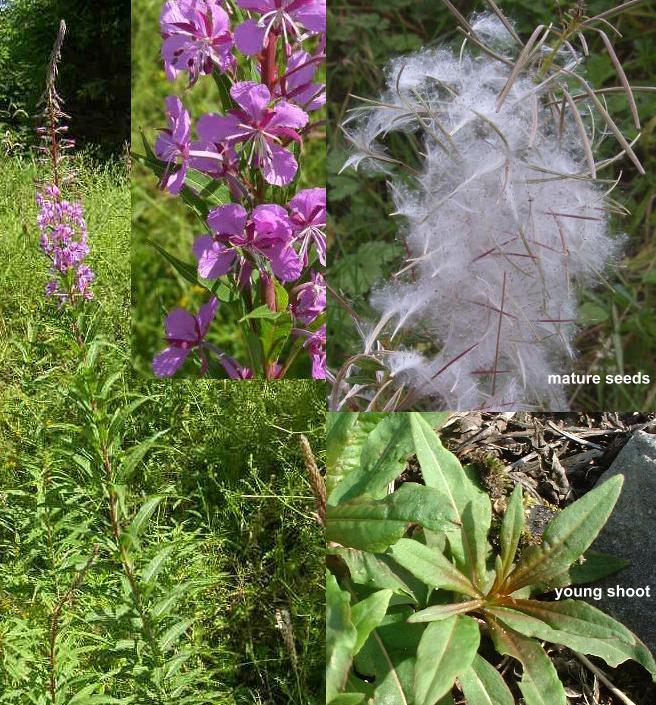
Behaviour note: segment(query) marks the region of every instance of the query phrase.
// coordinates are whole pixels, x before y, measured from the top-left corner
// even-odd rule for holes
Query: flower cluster
[[[178,96],[166,98],[167,127],[161,130],[154,146],[154,154],[163,165],[159,170],[161,187],[173,195],[192,193],[196,200],[204,198],[197,184],[222,182],[227,197],[221,205],[207,204],[207,231],[196,238],[192,248],[199,280],[212,296],[196,316],[181,309],[173,310],[164,322],[168,347],[153,359],[153,370],[158,377],[174,375],[194,348],[198,354],[201,375],[206,374],[213,357],[229,377],[244,379],[260,375],[269,378],[283,377],[300,351],[305,350],[310,357],[313,378],[325,379],[325,327],[326,285],[321,269],[326,266],[326,188],[297,189],[302,145],[314,126],[310,115],[325,104],[325,86],[314,79],[325,57],[325,0],[166,0],[161,11],[162,57],[167,78],[172,81],[181,74],[187,74],[190,88],[205,76],[212,76],[220,89],[218,110],[193,118]],[[251,367],[244,367],[205,339],[219,307],[215,293],[222,282],[239,296],[246,314],[239,323],[249,348]],[[260,339],[260,349],[253,349],[252,338]],[[270,345],[272,334],[282,345]]]
[[[93,295],[90,286],[94,278],[93,270],[83,261],[89,252],[87,240],[87,228],[81,203],[65,200],[62,196],[62,187],[74,178],[75,172],[69,167],[66,154],[74,145],[74,141],[67,137],[68,127],[62,122],[66,116],[61,107],[61,99],[56,90],[55,81],[67,24],[62,19],[50,58],[46,78],[46,87],[41,102],[43,106],[41,124],[36,131],[40,141],[39,151],[49,175],[37,190],[36,199],[38,210],[37,222],[40,233],[40,247],[50,262],[51,277],[45,288],[45,296],[58,298],[60,307],[66,304],[75,305],[79,302],[92,299]]]
[[[87,228],[82,209],[82,205],[78,202],[62,201],[59,187],[49,184],[35,196],[39,210],[37,220],[40,232],[40,246],[45,255],[50,259],[52,276],[46,285],[46,295],[59,298],[60,304],[75,303],[78,299],[89,300],[94,297],[89,287],[95,275],[88,265],[84,264],[84,260],[89,251],[87,240]]]

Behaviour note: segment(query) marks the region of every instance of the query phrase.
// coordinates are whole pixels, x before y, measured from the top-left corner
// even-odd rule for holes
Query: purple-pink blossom
[[[313,56],[306,51],[300,50],[292,53],[288,60],[285,74],[274,85],[274,95],[293,103],[308,111],[313,111],[322,107],[326,102],[325,84],[312,83],[319,64],[325,57],[321,54]]]
[[[87,237],[87,228],[81,203],[63,200],[58,187],[52,184],[44,187],[36,196],[38,208],[37,222],[40,232],[40,247],[51,263],[52,277],[46,285],[45,295],[59,298],[61,304],[71,302],[78,297],[88,300],[94,297],[89,287],[95,276],[90,267],[82,262],[89,252]]]
[[[297,330],[297,333],[306,337],[303,347],[307,349],[312,363],[312,375],[313,379],[326,379],[326,354],[325,350],[326,342],[326,325],[324,324],[315,331],[301,330]]]
[[[229,17],[218,0],[168,0],[163,6],[160,18],[160,26],[163,39],[162,54],[168,79],[173,80],[182,70],[189,73],[191,83],[195,82],[200,74],[209,75],[216,66],[222,73],[234,69],[235,60],[232,55],[233,41]]]
[[[282,100],[271,105],[271,94],[266,85],[250,81],[242,81],[233,85],[229,93],[239,107],[231,110],[225,115],[212,113],[202,116],[198,122],[198,131],[206,143],[225,143],[231,146],[242,144],[248,155],[248,163],[256,168],[260,168],[266,181],[271,185],[283,186],[291,182],[296,174],[298,167],[295,157],[285,145],[291,141],[302,141],[298,131],[308,123],[308,114],[297,106]]]
[[[178,371],[193,349],[197,349],[201,362],[201,376],[205,374],[208,362],[204,349],[204,339],[216,314],[219,300],[213,296],[209,301],[200,308],[198,315],[193,315],[184,309],[176,308],[169,313],[165,321],[165,329],[168,346],[153,358],[152,367],[155,375],[159,377],[171,377]]]
[[[320,315],[325,311],[326,305],[326,286],[324,278],[320,272],[312,271],[310,280],[300,285],[295,288],[295,299],[291,307],[292,313],[297,320],[306,325],[310,324]]]
[[[299,191],[289,202],[290,214],[295,240],[300,243],[299,255],[307,265],[309,245],[314,242],[320,262],[324,267],[326,263],[326,238],[325,234],[326,220],[326,188],[312,188]]]
[[[243,9],[259,13],[259,18],[245,21],[235,31],[235,43],[241,52],[248,55],[260,53],[272,31],[283,37],[286,45],[290,45],[292,41],[301,42],[309,36],[324,33],[326,28],[326,7],[325,0],[237,0],[237,4]]]
[[[301,275],[302,263],[299,256],[292,246],[293,237],[291,224],[287,212],[283,207],[273,204],[264,204],[256,207],[250,215],[240,204],[227,204],[213,209],[208,216],[208,223],[214,235],[205,235],[196,239],[193,249],[198,262],[199,275],[204,278],[213,279],[228,273],[242,253],[249,255],[260,269],[267,260],[275,277],[283,281],[294,281]]]
[[[160,182],[162,187],[174,194],[179,193],[183,187],[189,162],[191,127],[191,122],[189,114],[178,97],[169,95],[166,100],[168,127],[162,130],[155,144],[155,152],[158,158],[166,163],[165,169]]]

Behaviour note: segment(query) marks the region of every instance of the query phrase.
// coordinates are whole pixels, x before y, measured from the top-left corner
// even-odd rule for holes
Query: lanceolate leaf
[[[468,705],[516,705],[513,696],[499,672],[486,660],[477,654],[474,659],[469,669],[457,677]]]
[[[551,661],[539,643],[533,639],[528,638],[502,624],[493,614],[486,613],[486,618],[496,649],[502,654],[506,654],[519,661],[523,667],[522,679],[519,685],[527,705],[567,705],[565,690]]]
[[[381,552],[402,537],[410,524],[415,523],[435,531],[443,531],[454,518],[450,513],[450,507],[441,493],[434,489],[412,483],[405,483],[396,491],[381,500],[363,498],[341,503],[335,507],[328,506],[326,529],[326,539],[349,547],[376,552]]]
[[[362,445],[359,465],[344,477],[332,501],[342,501],[352,499],[365,494],[371,497],[380,498],[386,494],[388,485],[403,471],[407,458],[412,451],[408,414],[387,414],[370,432]]]
[[[521,485],[517,485],[512,494],[501,526],[500,537],[502,569],[502,579],[504,579],[510,572],[524,526],[524,516]]]
[[[418,414],[411,414],[412,431],[415,449],[425,483],[440,490],[447,498],[461,525],[447,532],[451,549],[457,564],[461,571],[467,574],[478,587],[482,588],[486,576],[485,565],[488,548],[487,539],[491,518],[491,509],[489,499],[472,481],[463,469],[457,458],[442,446],[438,436],[428,423]]]
[[[415,705],[434,705],[436,701],[450,691],[457,677],[468,669],[476,654],[480,640],[480,633],[477,622],[470,617],[460,615],[441,621],[429,624],[424,632],[418,648],[415,672]]]
[[[357,637],[356,629],[352,621],[349,595],[340,589],[336,579],[331,573],[327,572],[326,577],[326,702],[330,703],[344,686],[352,660]]]
[[[571,566],[565,572],[553,577],[546,579],[544,583],[530,587],[532,594],[536,595],[553,590],[556,588],[595,582],[620,571],[629,566],[629,562],[624,559],[608,554],[589,550],[585,555]]]
[[[337,502],[337,494],[334,499],[332,494],[336,487],[347,474],[354,471],[359,467],[361,450],[369,432],[381,421],[384,415],[372,413],[364,414],[340,412],[328,412],[327,417],[327,434],[326,463],[327,467],[326,480],[329,504]]]
[[[446,619],[458,614],[464,614],[479,608],[483,605],[483,600],[472,600],[470,601],[453,603],[442,605],[434,605],[417,612],[408,619],[409,623],[414,623],[438,621]]]
[[[480,594],[468,578],[457,569],[441,552],[430,548],[412,539],[401,539],[390,549],[394,560],[426,584],[436,588],[454,591],[478,599]]]
[[[148,521],[160,503],[164,498],[161,496],[154,496],[145,501],[133,520],[128,530],[131,535],[136,538],[146,526]]]
[[[353,652],[355,655],[359,652],[369,636],[372,630],[379,626],[385,616],[391,598],[393,593],[392,590],[381,590],[360,601],[352,607],[352,620],[357,632],[357,637]]]
[[[633,659],[645,667],[656,680],[656,662],[647,648],[634,634],[620,623],[591,605],[583,601],[567,600],[555,602],[543,602],[532,600],[515,600],[512,608],[502,607],[493,608],[493,613],[506,624],[520,633],[564,645],[579,652],[601,657],[613,668],[629,659]]]
[[[423,631],[422,625],[409,625],[405,622],[410,610],[403,611],[387,615],[379,627],[371,632],[370,636],[355,660],[355,672],[349,680],[349,689],[361,690],[369,695],[367,702],[373,705],[409,705],[412,701],[412,694],[416,654]],[[366,677],[366,682],[360,679]]]
[[[131,448],[125,455],[118,469],[116,482],[123,483],[127,483],[138,466],[148,453],[156,444],[159,438],[168,431],[159,431]]]
[[[543,535],[542,544],[528,548],[520,563],[509,577],[505,592],[511,593],[524,586],[543,582],[551,576],[561,574],[585,552],[598,534],[610,515],[620,494],[623,482],[623,476],[616,476],[589,492],[564,510],[549,523]]]

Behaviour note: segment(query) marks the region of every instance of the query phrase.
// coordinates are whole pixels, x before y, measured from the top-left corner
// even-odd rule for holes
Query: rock
[[[610,467],[599,479],[601,483],[618,474],[623,474],[625,478],[623,489],[613,513],[592,548],[630,561],[630,567],[595,584],[604,588],[602,601],[593,604],[620,621],[634,632],[656,654],[656,573],[654,566],[656,555],[656,436],[637,431],[619,454]],[[650,587],[651,597],[609,597],[608,590],[618,586],[625,589]]]

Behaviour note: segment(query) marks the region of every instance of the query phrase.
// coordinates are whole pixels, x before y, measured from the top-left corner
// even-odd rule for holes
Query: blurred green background
[[[144,239],[151,239],[185,262],[195,262],[190,248],[195,237],[206,231],[206,227],[184,205],[181,200],[161,191],[152,172],[135,163],[133,167],[132,190],[133,219],[132,242],[132,358],[134,367],[139,374],[152,376],[150,365],[153,355],[163,347],[163,322],[167,311],[179,305],[194,310],[205,301],[202,288],[193,289]],[[202,75],[196,85],[188,91],[186,75],[180,75],[173,84],[166,80],[160,55],[159,15],[162,4],[161,0],[132,0],[132,143],[134,152],[143,154],[142,135],[153,145],[159,129],[166,126],[164,101],[167,95],[179,95],[191,115],[193,124],[203,112],[218,111],[218,93],[212,77]],[[299,188],[325,185],[325,142],[320,134],[304,144]],[[216,319],[219,323],[212,328],[211,341],[244,363],[247,358],[237,329],[226,308],[219,307]],[[310,377],[310,365],[307,359],[297,376]]]
[[[357,174],[353,169],[338,175],[347,153],[339,126],[349,109],[358,104],[350,96],[377,97],[382,86],[384,66],[393,57],[425,47],[458,40],[453,17],[438,0],[329,0],[328,38],[329,151],[328,160],[329,238],[331,257],[329,282],[344,293],[359,312],[367,313],[367,298],[372,285],[396,271],[404,251],[396,238],[398,222],[386,215],[394,210],[384,177]],[[653,135],[656,127],[656,94],[639,94],[637,100],[644,129],[636,151],[648,174],[641,178],[628,162],[618,164],[615,178],[623,168],[622,182],[614,194],[630,209],[632,215],[616,223],[616,230],[630,235],[625,260],[611,280],[611,287],[582,292],[581,331],[576,342],[580,355],[575,364],[581,371],[630,374],[643,371],[656,383],[656,246],[654,242],[656,177],[656,154]],[[653,85],[656,68],[656,2],[649,0],[612,21],[624,35],[612,41],[632,85]],[[614,385],[571,389],[572,407],[585,410],[656,410],[656,384],[644,386]],[[329,307],[329,363],[333,369],[358,350],[359,340],[347,314],[332,301]],[[526,0],[506,0],[497,4],[516,22],[521,35],[528,35],[537,24],[558,20],[558,2],[537,3]],[[617,85],[616,73],[599,40],[591,39],[588,75],[594,86]],[[619,94],[608,99],[611,114],[623,125],[631,118],[626,99]],[[486,7],[483,2],[452,0],[465,17]],[[597,0],[588,3],[586,14],[593,16],[616,4]],[[574,8],[574,2],[561,2],[562,9]]]

